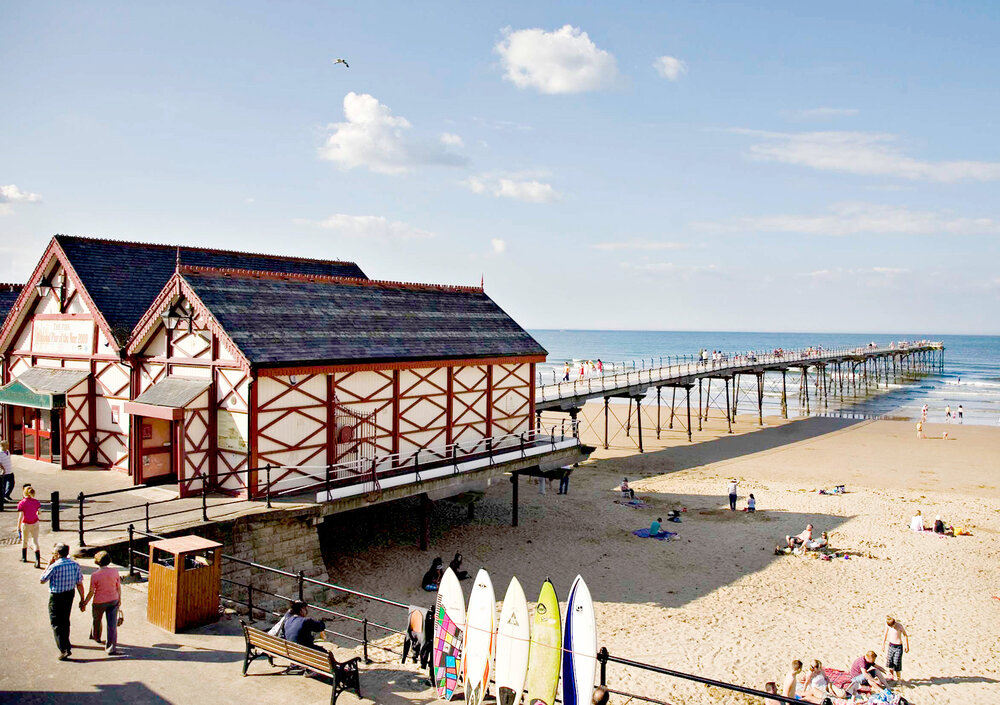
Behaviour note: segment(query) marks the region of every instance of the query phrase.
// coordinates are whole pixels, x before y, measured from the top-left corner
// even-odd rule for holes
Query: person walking
[[[729,503],[731,511],[736,511],[738,481],[733,477],[729,482],[728,490],[729,498]]]
[[[952,416],[951,409],[950,405],[946,405],[945,412],[945,416],[946,422],[950,423],[951,421]]]
[[[9,451],[9,442],[6,440],[0,440],[0,492],[7,501],[14,501],[11,496],[15,483],[15,478],[11,458]]]
[[[29,542],[33,548],[35,557],[35,568],[41,568],[40,562],[39,535],[39,515],[40,503],[35,497],[34,487],[26,486],[23,491],[23,499],[17,504],[18,518],[17,528],[21,539],[22,558],[20,562],[27,562],[27,554]]]
[[[52,556],[40,579],[40,584],[48,583],[50,592],[49,605],[49,616],[55,640],[60,653],[59,660],[66,660],[72,653],[72,645],[70,639],[70,616],[72,608],[74,588],[79,594],[80,600],[84,601],[83,575],[80,566],[69,557],[69,545],[59,543],[54,546]]]
[[[902,663],[903,653],[909,651],[909,644],[908,635],[903,625],[891,616],[887,616],[883,640],[883,649],[886,653],[886,661],[888,669],[896,681],[902,681]]]
[[[107,637],[104,643],[107,655],[116,655],[118,618],[121,598],[121,582],[119,572],[116,568],[110,566],[111,556],[105,551],[100,551],[94,556],[98,569],[90,577],[89,591],[86,596],[80,603],[80,611],[85,612],[87,604],[93,599],[92,610],[92,627],[89,639],[102,643],[102,620],[107,619]]]
[[[956,414],[956,419],[959,424],[964,424],[964,412],[963,405],[960,404],[957,409]]]
[[[558,493],[563,495],[568,494],[569,478],[571,473],[571,469],[567,467],[563,469],[563,472],[560,478]]]

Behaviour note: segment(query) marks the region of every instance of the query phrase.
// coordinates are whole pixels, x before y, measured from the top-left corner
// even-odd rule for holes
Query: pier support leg
[[[756,373],[757,381],[758,412],[758,420],[759,426],[763,426],[762,413],[764,391],[763,387],[764,373],[760,372]]]
[[[733,376],[733,388],[732,413],[733,421],[735,421],[737,416],[738,410],[737,412],[739,397],[739,375],[738,373]]]
[[[577,423],[578,411],[575,407],[569,411],[571,420],[572,430],[573,437],[579,440],[579,424]]]
[[[656,417],[657,421],[656,432],[656,437],[658,441],[660,439],[661,429],[661,413],[660,409],[661,403],[661,387],[658,386],[656,389],[657,393],[657,413]]]
[[[672,394],[670,414],[669,420],[668,429],[672,430],[675,413],[676,393],[676,387],[672,387]]]
[[[730,393],[729,380],[726,378],[723,379],[725,385],[726,393],[726,413],[728,429],[728,433],[731,434],[733,433],[732,428],[732,415],[730,411]]]
[[[629,401],[628,414],[626,424],[626,436],[630,438],[631,422],[632,404],[632,400],[630,396]]]
[[[519,505],[519,473],[515,472],[511,474],[510,480],[512,485],[512,510],[511,523],[512,527],[517,527],[519,523],[518,511]]]
[[[430,537],[430,518],[433,507],[433,504],[426,493],[420,494],[420,521],[421,525],[419,541],[419,547],[421,551],[427,551],[429,547]]]
[[[691,411],[691,386],[686,386],[687,408],[687,431],[689,442],[693,441],[692,440]]]
[[[708,377],[706,387],[706,397],[704,411],[704,419],[707,423],[708,420],[711,401],[711,385],[712,379]]]
[[[638,448],[640,453],[644,452],[643,449],[641,415],[641,397],[637,397],[635,401],[636,409],[638,440]]]
[[[608,450],[609,434],[609,398],[605,396],[604,401],[604,449]]]
[[[702,380],[703,379],[699,378],[698,383],[698,401],[699,405],[698,414],[698,430],[702,432]]]
[[[782,369],[781,371],[782,379],[781,406],[782,418],[787,419],[788,418],[787,409],[787,399],[786,376],[786,370]]]

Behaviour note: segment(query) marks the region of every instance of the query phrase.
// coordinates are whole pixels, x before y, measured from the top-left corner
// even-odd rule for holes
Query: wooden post
[[[644,452],[643,450],[642,437],[641,414],[641,409],[640,405],[641,401],[641,397],[636,397],[636,412],[637,418],[638,440],[638,447],[640,453]]]
[[[710,376],[707,380],[706,390],[706,394],[704,410],[704,419],[707,423],[708,418],[711,400],[711,383],[712,379]]]
[[[656,436],[657,440],[660,440],[661,428],[660,406],[661,398],[661,387],[657,385],[657,412],[656,419],[657,417]]]
[[[787,411],[787,401],[786,378],[786,370],[782,368],[781,372],[782,376],[782,393],[781,398],[782,416],[785,420],[788,418]]]
[[[672,430],[675,412],[676,390],[676,385],[672,389],[672,395],[670,416],[669,421],[668,428]]]
[[[758,411],[759,426],[763,426],[762,415],[763,393],[763,372],[756,373],[757,381]]]
[[[631,423],[632,403],[632,399],[633,398],[629,397],[628,405],[629,403],[626,425],[626,436],[630,438]]]
[[[687,410],[687,430],[689,442],[693,441],[692,440],[691,413],[691,385],[686,386]]]
[[[698,382],[698,397],[699,407],[697,417],[698,415],[698,430],[702,432],[702,378],[699,377]]]
[[[732,416],[730,412],[730,394],[729,381],[727,378],[723,378],[725,386],[726,392],[726,413],[728,429],[728,433],[731,434],[733,433],[732,428]]]
[[[519,523],[518,510],[518,506],[519,498],[518,494],[519,488],[519,473],[513,472],[510,479],[512,486],[512,516],[511,523],[512,527],[517,527]]]
[[[609,437],[609,398],[604,396],[604,450],[608,449]]]

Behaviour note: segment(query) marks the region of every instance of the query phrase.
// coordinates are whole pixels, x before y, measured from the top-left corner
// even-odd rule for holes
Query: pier
[[[697,393],[696,421],[699,431],[714,398],[724,405],[729,434],[736,417],[740,400],[748,397],[755,402],[759,425],[763,425],[764,394],[769,373],[779,387],[782,418],[788,418],[788,374],[797,375],[798,401],[807,414],[828,408],[831,401],[843,402],[845,398],[871,394],[890,385],[943,370],[945,348],[942,342],[924,341],[917,343],[895,343],[885,346],[848,347],[831,349],[811,348],[799,350],[692,358],[682,361],[646,367],[590,376],[546,385],[537,380],[535,392],[535,411],[541,424],[542,411],[568,413],[575,429],[578,415],[588,401],[604,399],[604,449],[608,448],[610,399],[627,399],[630,405],[626,433],[631,436],[632,405],[635,409],[638,450],[643,453],[641,405],[653,388],[656,395],[656,438],[662,433],[661,405],[664,389],[670,390],[671,399],[668,426],[672,430],[675,422],[678,391],[683,396],[685,416],[680,421],[686,430],[689,442],[693,440],[692,393]],[[712,391],[713,380],[716,384],[715,397]]]

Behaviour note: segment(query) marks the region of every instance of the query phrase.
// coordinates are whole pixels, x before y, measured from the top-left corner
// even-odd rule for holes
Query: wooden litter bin
[[[218,619],[221,581],[221,543],[192,535],[149,542],[149,567],[147,621],[173,633],[213,622]]]

